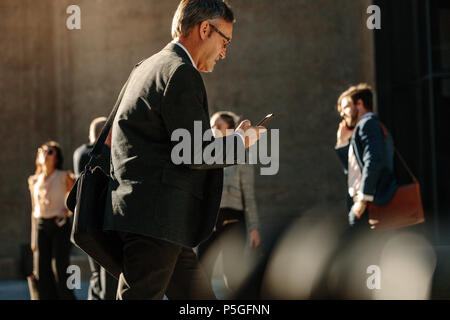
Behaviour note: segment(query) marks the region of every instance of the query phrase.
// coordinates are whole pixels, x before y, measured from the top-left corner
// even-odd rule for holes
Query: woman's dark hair
[[[57,142],[53,141],[47,141],[39,147],[36,156],[35,164],[36,162],[36,168],[35,175],[41,174],[42,170],[41,165],[39,162],[39,149],[44,147],[45,146],[53,148],[56,152],[56,156],[55,169],[57,169],[62,170],[63,166],[63,157],[62,150],[60,146]]]
[[[229,130],[230,129],[234,129],[236,128],[236,124],[234,119],[231,115],[224,113],[220,114],[219,117],[225,121],[228,125]]]

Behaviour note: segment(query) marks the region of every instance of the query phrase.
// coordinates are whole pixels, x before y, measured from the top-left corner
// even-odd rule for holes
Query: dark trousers
[[[361,250],[360,246],[362,241],[367,240],[372,234],[368,220],[369,213],[367,209],[359,219],[355,218],[352,225],[349,224],[342,233],[339,238],[334,251],[330,255],[327,260],[323,271],[311,294],[311,299],[366,299],[364,295],[369,292],[363,277],[367,277],[366,270],[367,266],[361,266],[359,262],[358,249]],[[331,270],[339,261],[343,261],[341,267],[335,273],[334,278],[335,288],[329,288]],[[353,286],[351,291],[347,289],[351,283],[357,283],[359,286]],[[371,250],[371,247],[365,247],[364,250]],[[349,209],[353,203],[349,202]]]
[[[38,286],[39,296],[41,300],[76,300],[73,291],[68,288],[66,283],[68,278],[67,269],[70,264],[70,258],[71,244],[70,240],[71,224],[69,220],[61,227],[56,226],[55,219],[38,219],[37,228],[37,249],[34,254],[34,268],[38,282]],[[54,274],[52,267],[52,257],[55,260],[56,274]]]
[[[167,241],[146,236],[123,232],[118,232],[123,242],[123,271],[120,276],[117,294],[117,299],[122,300],[141,300],[148,299],[159,300],[163,298],[164,294],[171,300],[191,299],[196,300],[214,300],[215,296],[203,270],[200,265],[196,256],[192,249],[173,243]]]
[[[198,246],[198,256],[210,282],[211,280],[217,258],[222,252],[223,267],[223,271],[227,279],[228,288],[234,293],[239,289],[242,281],[241,276],[245,271],[246,264],[245,253],[246,242],[247,236],[246,225],[244,217],[244,212],[228,209],[220,209],[218,221],[216,225],[216,229],[209,238]],[[239,213],[239,221],[223,225],[224,216],[229,211],[234,211]]]
[[[88,295],[88,300],[115,300],[117,291],[118,281],[111,275],[93,259],[90,257],[88,257],[91,271],[91,275],[89,288]]]

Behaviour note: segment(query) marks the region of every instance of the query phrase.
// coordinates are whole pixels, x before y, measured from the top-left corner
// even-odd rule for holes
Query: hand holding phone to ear
[[[346,124],[345,120],[342,120],[339,125],[339,127],[337,133],[337,145],[338,147],[343,146],[349,143],[351,137],[353,133],[353,129],[349,129]]]

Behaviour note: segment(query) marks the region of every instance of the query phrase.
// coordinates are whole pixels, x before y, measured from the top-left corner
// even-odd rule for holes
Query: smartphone
[[[266,115],[266,117],[260,121],[257,125],[258,126],[263,126],[268,122],[275,116],[271,113],[271,114]]]

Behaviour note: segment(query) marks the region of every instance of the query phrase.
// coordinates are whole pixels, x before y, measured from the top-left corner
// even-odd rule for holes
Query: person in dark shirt
[[[84,169],[90,158],[89,154],[92,150],[95,142],[99,135],[106,121],[106,117],[100,117],[95,119],[91,122],[90,129],[89,138],[90,142],[82,145],[76,149],[73,155],[73,159],[74,173],[76,178],[78,178]],[[110,154],[111,136],[111,132],[107,138],[104,145],[101,157],[95,161],[105,172],[105,173],[109,173],[110,169]]]
[[[112,276],[89,256],[89,262],[92,274],[91,276],[88,294],[88,300],[114,300],[116,296],[117,286],[117,280]],[[90,142],[82,145],[76,149],[73,155],[74,174],[77,179],[90,159],[90,153],[107,120],[105,117],[100,117],[95,119],[91,123],[89,137]],[[103,147],[101,156],[96,161],[96,165],[100,166],[106,174],[110,172],[110,156],[111,132],[110,132]]]

